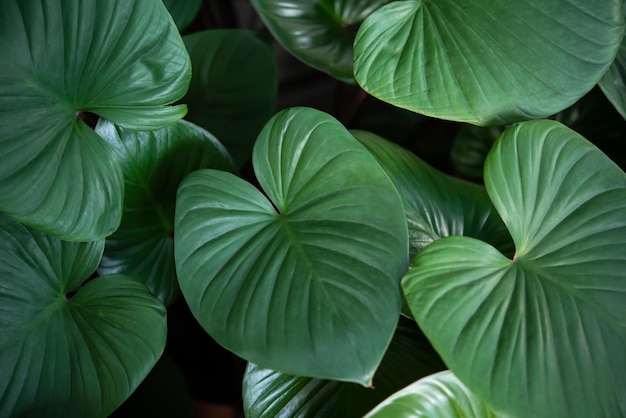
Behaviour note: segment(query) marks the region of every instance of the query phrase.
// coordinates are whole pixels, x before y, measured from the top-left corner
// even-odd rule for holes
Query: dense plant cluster
[[[168,307],[182,299],[204,330],[223,347],[248,362],[243,381],[243,406],[246,417],[423,417],[626,417],[626,177],[623,167],[626,100],[623,2],[616,0],[437,0],[250,0],[250,6],[264,25],[264,33],[241,28],[195,30],[202,0],[3,0],[0,4],[0,310],[0,417],[105,417],[117,410],[146,378],[166,349]],[[276,111],[278,77],[273,46],[279,45],[305,64],[335,79],[338,86],[357,92],[357,106],[370,99],[388,119],[380,125],[352,115],[346,119],[303,105]],[[419,136],[447,158],[438,169],[425,162],[429,153],[414,152]],[[453,148],[442,143],[428,126],[446,126],[454,138]],[[409,120],[413,130],[397,135],[398,127]]]

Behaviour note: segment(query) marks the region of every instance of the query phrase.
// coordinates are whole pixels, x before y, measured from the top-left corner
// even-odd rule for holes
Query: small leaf
[[[569,106],[594,87],[611,64],[618,50],[624,31],[624,20],[621,0],[529,0],[512,2],[508,0],[466,0],[461,3],[453,0],[432,1],[396,1],[379,9],[366,19],[357,34],[354,46],[356,80],[367,92],[384,101],[429,116],[481,125],[499,125],[521,120],[547,117]]]
[[[109,122],[100,123],[95,130],[111,145],[122,166],[125,183],[123,215],[120,227],[106,239],[105,251],[98,270],[100,274],[125,274],[137,279],[146,285],[165,305],[169,305],[178,294],[178,283],[175,272],[173,243],[175,198],[178,185],[188,173],[201,168],[212,168],[233,171],[233,166],[229,156],[217,139],[203,129],[184,120],[157,131],[132,131],[117,127]]]
[[[166,333],[165,308],[142,284],[126,276],[106,276],[84,283],[96,267],[103,250],[104,242],[70,243],[41,234],[0,215],[0,371],[0,417],[87,417],[106,416],[121,404],[137,387],[157,361],[165,345]]]
[[[516,253],[511,261],[486,243],[467,237],[443,238],[424,248],[403,280],[403,289],[414,317],[451,370],[474,392],[497,410],[514,416],[551,417],[622,416],[626,414],[626,381],[622,378],[626,373],[626,278],[626,175],[600,151],[575,132],[554,121],[533,121],[514,125],[499,138],[486,161],[485,180],[489,195],[515,241]]]
[[[441,360],[412,320],[402,317],[393,339],[373,380],[374,388],[365,388],[354,383],[315,379],[284,374],[249,364],[244,377],[244,406],[246,418],[271,418],[286,417],[301,416],[318,416],[328,418],[359,418],[385,398],[420,377],[445,369]]]
[[[357,28],[367,16],[390,0],[255,0],[251,0],[252,4],[276,39],[290,52],[308,65],[326,72],[344,82],[354,83],[353,72],[353,44]]]
[[[365,418],[420,418],[435,417],[458,418],[495,418],[504,416],[493,412],[490,407],[473,394],[470,390],[449,371],[444,371],[422,379],[396,393],[383,402],[368,414]]]
[[[231,174],[214,170],[201,170],[191,174],[182,182],[177,196],[175,248],[177,271],[182,292],[196,318],[219,343],[245,359],[265,367],[291,374],[350,381],[368,385],[390,341],[400,313],[399,279],[407,268],[408,248],[406,223],[399,197],[393,185],[373,157],[332,117],[313,109],[295,108],[279,113],[263,129],[254,148],[253,162],[258,181],[267,197],[252,185]]]
[[[236,165],[240,167],[249,160],[254,142],[262,127],[275,112],[278,80],[274,54],[269,38],[254,32],[245,30],[210,30],[185,36],[184,41],[193,62],[193,75],[189,91],[181,101],[189,105],[189,113],[187,119],[203,127],[219,138],[232,155]]]
[[[150,0],[62,0],[50,1],[28,0],[8,0],[0,2],[0,50],[4,52],[0,72],[0,211],[28,225],[65,240],[80,241],[97,240],[113,232],[119,226],[123,191],[121,170],[112,151],[80,118],[86,112],[91,112],[128,128],[156,129],[180,119],[186,111],[184,106],[165,107],[184,95],[189,83],[190,73],[189,59],[177,30],[163,4]]]

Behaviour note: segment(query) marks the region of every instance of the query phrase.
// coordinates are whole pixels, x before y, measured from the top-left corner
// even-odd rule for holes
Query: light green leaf
[[[241,357],[264,367],[292,374],[349,381],[365,384],[369,383],[391,339],[400,311],[399,279],[407,268],[408,248],[406,223],[399,197],[388,177],[369,153],[332,117],[313,109],[295,108],[279,113],[264,127],[254,148],[253,163],[258,182],[267,196],[250,184],[228,173],[205,169],[191,174],[181,184],[177,196],[175,248],[177,271],[182,292],[196,318],[217,341]]]
[[[369,94],[397,106],[430,116],[480,125],[494,125],[549,116],[569,106],[586,93],[599,81],[614,59],[625,31],[621,0],[533,0],[519,1],[497,0],[487,2],[483,0],[439,0],[435,1],[396,1],[379,9],[364,22],[356,36],[354,47],[356,80]]]
[[[468,389],[449,371],[444,371],[422,379],[414,383],[391,396],[368,414],[365,418],[429,418],[433,417],[458,418],[494,418],[504,416],[495,414],[491,409]]]
[[[104,241],[81,243],[64,242],[29,229],[0,214],[0,371],[0,417],[99,417],[108,415],[131,394],[155,364],[162,352],[166,337],[165,309],[142,284],[126,276],[106,276],[84,283],[95,269],[103,250]]]
[[[277,72],[273,50],[269,38],[254,32],[245,30],[210,30],[185,36],[184,41],[193,62],[193,75],[190,89],[182,101],[189,104],[189,113],[187,119],[203,127],[220,139],[229,151],[238,167],[249,161],[254,141],[264,125],[274,113],[277,93]]]
[[[486,243],[466,237],[444,238],[426,247],[416,258],[413,269],[403,278],[403,289],[414,316],[450,369],[474,392],[497,410],[516,416],[549,417],[613,417],[626,415],[626,382],[623,378],[626,373],[626,208],[626,175],[600,151],[575,132],[554,121],[533,121],[514,125],[499,138],[486,161],[485,180],[488,193],[511,234],[516,246],[515,258],[508,259]]]
[[[129,128],[156,129],[184,116],[185,106],[165,107],[184,95],[190,79],[189,59],[176,28],[163,5],[151,0],[58,0],[52,1],[24,0],[7,0],[0,3],[0,50],[4,52],[0,72],[0,210],[20,221],[62,239],[84,241],[100,239],[116,229],[120,221],[123,190],[121,171],[112,151],[80,118],[83,113],[92,112]]]
[[[391,0],[251,0],[252,4],[276,39],[296,57],[312,67],[322,70],[345,82],[354,83],[353,72],[353,44],[356,32],[359,26],[367,16]]]
[[[109,122],[100,123],[95,130],[111,145],[122,166],[125,184],[123,215],[120,227],[106,239],[105,251],[98,269],[99,274],[125,274],[137,279],[146,285],[164,304],[169,305],[178,294],[178,283],[175,272],[173,243],[175,198],[178,185],[188,173],[201,168],[212,168],[230,171],[234,170],[231,160],[223,146],[205,130],[189,122],[181,121],[175,124],[157,131],[131,131],[117,127]]]
[[[413,321],[402,317],[393,339],[373,380],[374,388],[365,388],[354,383],[315,379],[290,375],[262,368],[253,364],[249,364],[244,377],[244,409],[247,418],[271,418],[300,416],[334,418],[359,418],[385,398],[420,377],[445,369],[440,359]]]
[[[410,249],[411,258],[427,245],[443,237],[457,235],[474,237],[490,243],[506,254],[513,254],[513,243],[502,221],[489,199],[484,187],[452,177],[438,171],[407,150],[374,134],[362,131],[352,131],[353,135],[364,144],[385,170],[402,197],[406,217],[408,221]]]

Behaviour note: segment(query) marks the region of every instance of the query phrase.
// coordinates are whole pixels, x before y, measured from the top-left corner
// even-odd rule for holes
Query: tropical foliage
[[[0,72],[0,417],[105,417],[117,410],[141,385],[163,386],[159,373],[175,368],[166,351],[168,306],[182,300],[206,332],[221,345],[249,363],[243,378],[243,406],[247,417],[626,417],[626,175],[623,171],[626,97],[623,2],[616,0],[429,1],[251,0],[250,5],[268,30],[264,34],[242,28],[210,29],[194,27],[202,1],[106,0],[3,0],[0,4],[0,46],[4,59]],[[370,132],[367,122],[301,106],[276,111],[278,79],[272,39],[300,60],[374,103],[394,121],[415,121],[416,126],[444,126],[458,137],[453,148],[420,131],[448,165],[415,147],[416,137],[398,141],[396,122]]]

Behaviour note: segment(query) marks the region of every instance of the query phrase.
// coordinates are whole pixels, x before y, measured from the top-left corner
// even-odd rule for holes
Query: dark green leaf
[[[374,134],[362,131],[353,131],[354,135],[360,140],[377,159],[390,177],[402,197],[405,212],[408,222],[411,258],[427,245],[439,238],[456,235],[475,237],[490,243],[506,253],[512,254],[513,247],[511,238],[489,199],[484,187],[445,175],[428,165],[412,153]]]
[[[64,242],[41,234],[0,215],[0,371],[0,417],[104,417],[121,404],[135,389],[154,365],[162,352],[166,337],[165,308],[141,283],[125,276],[104,276],[83,284],[96,267],[102,253],[104,241],[81,243]]]
[[[368,414],[365,418],[494,418],[503,416],[493,412],[490,407],[473,394],[470,390],[449,371],[445,371],[430,376],[420,380],[391,396]]]
[[[433,1],[398,1],[382,7],[365,21],[357,34],[354,47],[356,80],[369,93],[392,104],[430,116],[482,125],[497,125],[515,121],[549,116],[569,106],[586,93],[597,83],[613,61],[625,31],[621,0],[532,0],[520,1],[498,0],[466,0],[461,3],[455,0]]]
[[[182,31],[186,29],[198,13],[202,5],[202,0],[163,0],[163,2],[172,16],[179,30]]]
[[[219,138],[229,151],[238,167],[249,160],[254,141],[263,126],[274,113],[277,93],[277,71],[272,47],[268,39],[252,31],[240,30],[212,30],[185,36],[184,40],[193,64],[193,75],[189,91],[182,101],[190,106],[187,119],[203,127]]]
[[[178,283],[175,272],[173,244],[175,199],[178,185],[187,174],[199,168],[211,168],[234,171],[230,158],[222,145],[205,130],[185,121],[180,122],[157,131],[132,131],[117,127],[109,122],[99,124],[96,131],[111,145],[122,166],[125,183],[125,192],[122,222],[118,230],[106,239],[105,253],[98,269],[99,274],[125,274],[140,280],[166,305],[170,304],[178,294]]]
[[[27,0],[5,0],[0,3],[0,49],[4,57],[0,69],[0,210],[26,224],[63,239],[81,241],[99,239],[116,230],[121,217],[122,179],[121,171],[112,151],[81,119],[83,112],[91,112],[130,128],[153,129],[169,124],[182,117],[186,111],[184,106],[163,106],[182,97],[187,88],[190,76],[189,59],[176,29],[163,4],[150,0],[61,0],[49,1]]]
[[[401,318],[400,323],[373,381],[374,388],[365,388],[354,383],[315,379],[288,375],[249,364],[244,379],[244,406],[247,418],[269,418],[301,416],[308,417],[318,416],[328,418],[359,418],[389,395],[421,377],[446,368],[428,342],[412,320]]]
[[[406,270],[408,258],[407,228],[399,196],[387,176],[370,154],[332,117],[313,109],[295,108],[279,113],[264,127],[254,148],[253,163],[259,183],[267,196],[250,184],[228,173],[212,170],[203,170],[190,174],[181,184],[177,197],[175,247],[177,270],[182,291],[195,317],[218,342],[245,359],[265,367],[292,374],[337,379],[365,384],[369,383],[391,339],[400,311],[399,279]]]
[[[600,151],[575,132],[554,121],[533,121],[514,125],[499,138],[486,161],[485,180],[489,195],[508,228],[516,246],[515,258],[508,259],[486,243],[465,236],[440,239],[422,250],[415,260],[415,267],[403,278],[403,288],[414,316],[450,369],[475,393],[499,411],[520,417],[616,417],[626,415],[626,380],[626,318],[626,175]]]
[[[285,48],[302,61],[345,82],[354,83],[353,72],[353,44],[357,28],[367,16],[391,0],[252,0],[251,2],[273,35]]]

